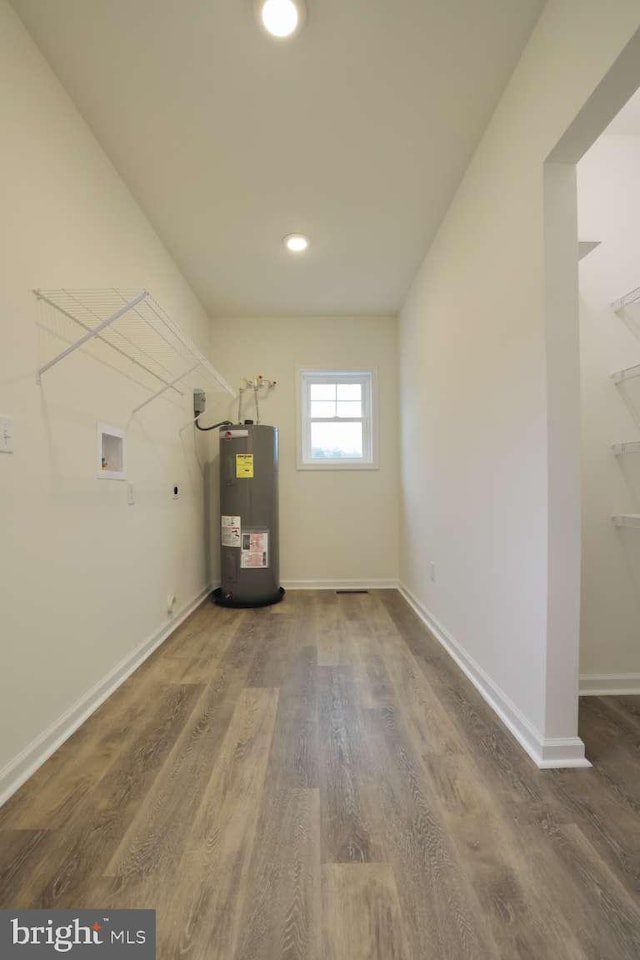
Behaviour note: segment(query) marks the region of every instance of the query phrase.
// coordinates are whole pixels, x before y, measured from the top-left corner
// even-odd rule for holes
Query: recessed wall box
[[[125,447],[124,432],[119,428],[98,423],[97,429],[98,451],[98,463],[97,474],[98,478],[125,480]]]

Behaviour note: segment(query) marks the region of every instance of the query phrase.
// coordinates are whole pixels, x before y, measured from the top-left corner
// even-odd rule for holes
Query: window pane
[[[337,414],[339,417],[352,418],[360,418],[362,415],[362,404],[359,402],[339,402],[337,404]]]
[[[331,418],[336,416],[336,405],[335,401],[331,402],[319,401],[312,401],[310,405],[311,418]]]
[[[342,383],[337,385],[337,399],[345,401],[361,401],[361,383],[351,384]]]
[[[336,397],[336,383],[312,383],[310,386],[310,399],[313,401],[335,401]]]
[[[340,458],[361,459],[363,455],[362,430],[362,423],[311,423],[311,450],[313,459],[333,459]]]

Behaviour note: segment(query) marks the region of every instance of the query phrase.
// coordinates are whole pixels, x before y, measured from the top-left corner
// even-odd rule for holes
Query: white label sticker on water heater
[[[241,547],[241,516],[229,516],[223,515],[221,518],[221,542],[222,546],[231,547]]]
[[[269,558],[268,547],[269,535],[268,531],[255,531],[249,532],[245,531],[242,535],[241,568],[267,568],[269,565]]]

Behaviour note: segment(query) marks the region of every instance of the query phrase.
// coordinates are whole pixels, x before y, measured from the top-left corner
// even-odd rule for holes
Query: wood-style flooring
[[[395,590],[361,595],[291,591],[280,605],[260,610],[227,610],[205,603],[64,745],[0,811],[0,908],[156,908],[159,960],[637,960],[640,956],[640,698],[591,698],[581,703],[581,731],[594,769],[538,771]]]

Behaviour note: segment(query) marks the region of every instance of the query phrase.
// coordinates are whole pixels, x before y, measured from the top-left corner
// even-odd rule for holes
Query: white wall
[[[612,310],[609,304],[640,285],[640,136],[604,136],[594,145],[578,166],[578,201],[580,238],[601,240],[601,245],[580,263],[581,324],[583,492],[583,567],[581,663],[582,684],[588,688],[610,686],[612,680],[599,680],[601,676],[619,675],[615,683],[620,686],[623,677],[635,673],[635,688],[639,687],[640,663],[640,531],[614,527],[610,518],[615,513],[640,513],[640,454],[616,457],[609,448],[612,441],[640,441],[640,380],[631,380],[617,387],[608,374],[640,362],[640,303],[625,312],[637,335]]]
[[[203,526],[203,484],[190,429],[178,435],[193,405],[188,397],[182,411],[159,399],[128,424],[129,474],[137,489],[137,505],[128,508],[125,484],[96,479],[96,421],[125,426],[132,408],[149,394],[102,365],[78,353],[48,373],[38,388],[34,376],[44,344],[35,327],[38,312],[32,288],[147,286],[190,334],[206,346],[209,322],[177,268],[5,0],[0,0],[0,114],[2,118],[2,149],[0,153],[0,312],[0,412],[15,418],[15,454],[0,456],[0,770],[132,650],[167,624],[166,597],[176,592],[178,610],[194,598],[206,584]],[[172,501],[169,489],[175,480],[182,488],[181,499]],[[11,783],[12,771],[0,772],[0,792]]]
[[[552,698],[547,695],[547,668],[558,653],[547,648],[548,610],[556,599],[548,585],[549,443],[545,325],[544,161],[640,23],[640,10],[634,0],[604,5],[595,1],[549,0],[401,311],[400,345],[403,472],[401,578],[412,595],[450,637],[473,674],[536,753],[575,737],[577,710],[563,677]],[[429,561],[436,562],[436,581],[429,581]]]
[[[214,321],[211,353],[217,367],[234,386],[243,378],[260,374],[279,383],[275,390],[261,406],[261,421],[280,427],[280,505],[281,577],[286,585],[291,582],[352,581],[381,582],[398,580],[398,435],[396,349],[396,318],[334,318],[238,319]],[[306,364],[331,368],[370,367],[378,371],[380,457],[378,470],[296,471],[296,366]],[[235,421],[238,405],[215,405],[216,421],[226,415]],[[246,417],[254,417],[253,411],[247,407]]]

